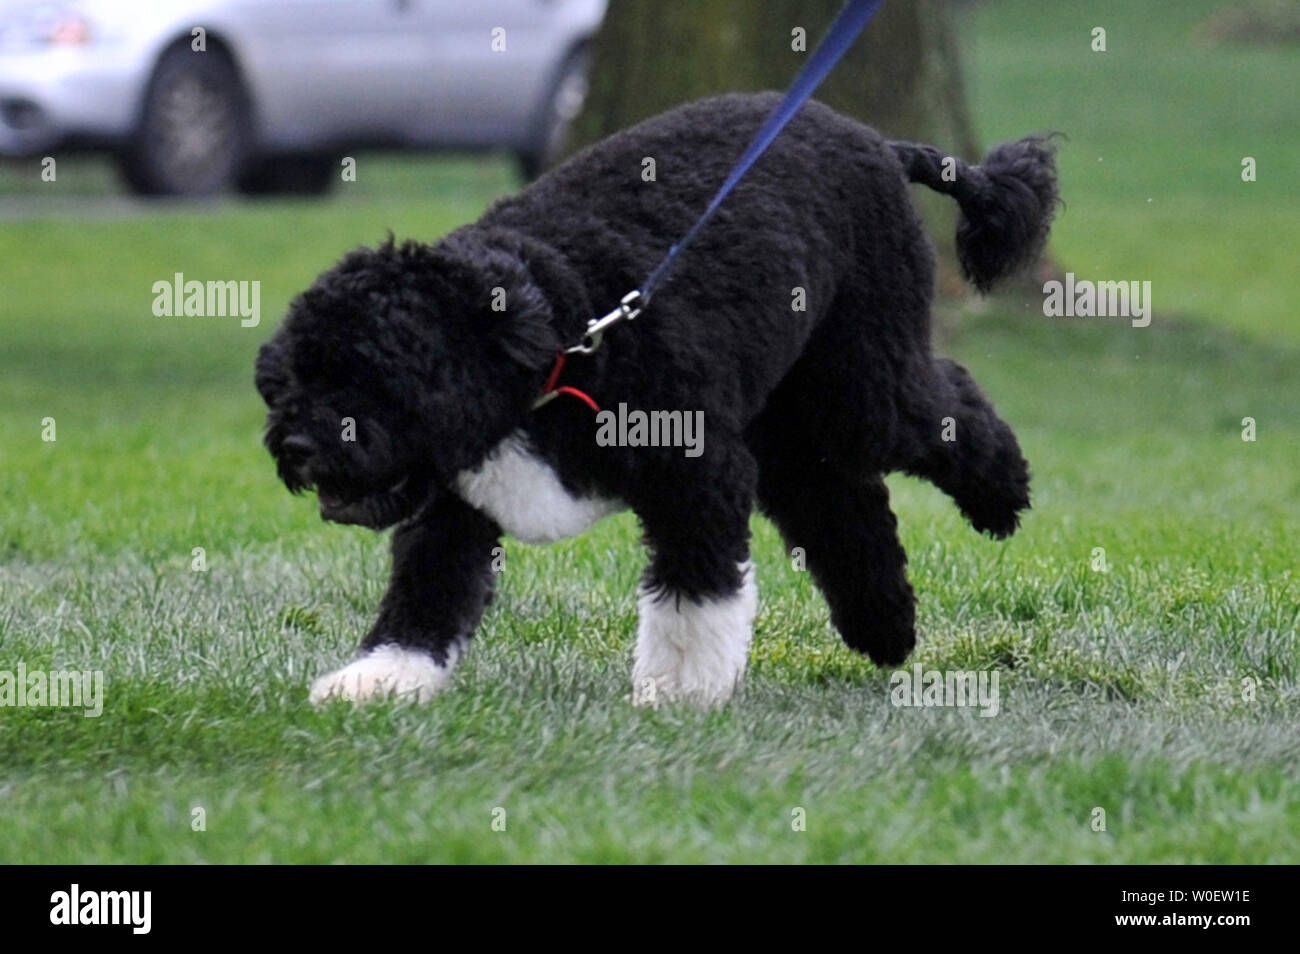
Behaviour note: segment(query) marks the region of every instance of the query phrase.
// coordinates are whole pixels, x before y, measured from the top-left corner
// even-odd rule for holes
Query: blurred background
[[[128,203],[126,196],[220,199],[310,196],[360,202],[442,198],[474,207],[529,180],[576,148],[681,102],[722,91],[785,87],[840,5],[838,0],[714,0],[685,4],[591,0],[280,0],[0,0],[0,216],[12,221],[46,216],[171,214],[185,207]],[[1149,0],[1085,3],[1054,11],[1023,0],[893,0],[817,94],[824,102],[876,126],[889,136],[927,141],[971,160],[1000,139],[1051,129],[1067,136],[1061,158],[1068,211],[1055,231],[1055,262],[1078,271],[1133,271],[1158,282],[1162,312],[1199,312],[1216,321],[1281,331],[1288,323],[1289,261],[1299,230],[1281,170],[1294,168],[1298,152],[1294,98],[1300,7],[1294,0]],[[949,234],[955,207],[939,197],[916,190],[940,237]],[[1265,171],[1247,185],[1239,175],[1245,157],[1263,158]],[[942,292],[962,297],[966,290],[947,267],[940,277]],[[938,242],[943,265],[951,265],[951,242]]]

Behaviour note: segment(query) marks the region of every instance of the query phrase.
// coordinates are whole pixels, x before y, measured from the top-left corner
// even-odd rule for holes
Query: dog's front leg
[[[639,620],[633,671],[633,702],[641,706],[681,700],[707,706],[723,703],[730,697],[747,664],[758,597],[753,568],[748,559],[749,516],[752,508],[757,469],[752,457],[740,442],[727,444],[715,439],[703,458],[676,461],[642,485],[649,490],[634,504],[652,554],[639,594]]]
[[[489,518],[454,496],[444,494],[394,531],[392,576],[377,619],[361,647],[361,654],[352,663],[315,681],[309,694],[313,704],[336,698],[357,702],[392,694],[426,701],[445,685],[491,598],[495,577],[492,568],[493,549],[499,543],[500,529]]]

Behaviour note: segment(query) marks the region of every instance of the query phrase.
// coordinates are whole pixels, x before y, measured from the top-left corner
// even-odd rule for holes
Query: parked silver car
[[[246,192],[323,192],[339,174],[339,156],[359,147],[505,147],[515,152],[530,177],[546,164],[585,96],[586,48],[604,15],[606,0],[65,0],[0,0],[0,155],[35,156],[66,148],[109,149],[117,155],[128,184],[145,194],[205,194],[236,186]]]

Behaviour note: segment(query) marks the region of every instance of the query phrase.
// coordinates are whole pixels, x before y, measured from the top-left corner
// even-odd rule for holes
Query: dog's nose
[[[282,446],[282,455],[287,459],[293,462],[300,462],[311,456],[316,451],[316,445],[310,437],[302,434],[292,434],[284,439]]]

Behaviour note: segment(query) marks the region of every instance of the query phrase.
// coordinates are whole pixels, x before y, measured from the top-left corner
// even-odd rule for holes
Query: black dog
[[[1004,538],[1029,504],[1027,466],[1015,438],[961,366],[930,354],[933,255],[908,194],[909,180],[953,196],[962,208],[956,243],[963,269],[980,290],[1034,258],[1043,246],[1057,197],[1052,151],[1036,138],[1000,146],[978,167],[952,161],[931,147],[884,141],[872,130],[813,102],[804,108],[723,205],[642,317],[614,329],[595,354],[571,356],[558,381],[609,407],[702,414],[702,445],[693,457],[676,446],[599,446],[594,411],[568,395],[533,409],[564,348],[582,339],[587,319],[612,309],[691,225],[778,98],[769,94],[708,99],[656,117],[596,145],[437,244],[395,243],[353,251],[294,301],[281,328],[259,354],[256,382],[270,409],[266,442],[290,491],[315,487],[324,519],[394,530],[392,580],[358,660],[314,683],[312,699],[362,699],[395,692],[425,699],[444,683],[491,597],[493,552],[503,532],[532,543],[575,535],[606,514],[629,507],[640,519],[651,558],[642,582],[633,699],[726,700],[745,667],[756,605],[747,529],[755,504],[776,523],[789,547],[800,547],[846,643],[881,664],[902,663],[914,645],[914,601],[882,474],[899,470],[928,479],[950,495],[976,529]]]

